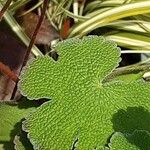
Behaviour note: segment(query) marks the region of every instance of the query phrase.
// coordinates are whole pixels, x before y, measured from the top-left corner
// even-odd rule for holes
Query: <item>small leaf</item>
[[[128,124],[133,130],[138,129],[150,131],[149,122],[150,117],[149,113],[150,107],[150,84],[143,81],[142,80],[129,82],[121,81],[115,81],[104,83],[103,82],[108,74],[118,65],[120,53],[116,45],[111,42],[107,41],[101,37],[95,36],[89,36],[82,39],[69,39],[63,42],[58,43],[55,48],[59,55],[58,61],[56,62],[47,56],[33,60],[22,73],[19,87],[24,95],[28,96],[31,100],[43,97],[51,99],[53,100],[45,103],[34,112],[27,116],[25,121],[23,123],[23,130],[27,131],[31,142],[34,146],[35,149],[43,149],[41,150],[52,149],[54,150],[59,149],[65,150],[72,149],[74,144],[78,150],[83,150],[102,149],[107,142],[107,140],[114,131],[119,130],[131,130],[129,129],[124,129],[124,124]],[[113,116],[117,114],[120,110],[127,111],[128,107],[132,107],[132,110],[138,111],[138,108],[142,108],[142,113],[148,113],[148,117],[143,121],[148,123],[144,124],[137,119],[140,119],[133,116],[130,120],[126,119],[122,124],[122,128],[115,128],[115,123],[113,120]],[[136,121],[136,126],[133,125]]]
[[[33,110],[37,107],[35,103],[32,102],[32,104],[26,101],[27,100],[22,100],[19,105],[15,104],[9,104],[2,102],[0,104],[0,140],[3,144],[4,142],[4,147],[9,145],[10,143],[10,147],[12,147],[14,136],[20,132],[21,130],[21,122],[28,113]]]
[[[14,149],[17,150],[33,150],[33,146],[32,145],[27,138],[27,135],[23,132],[22,131],[20,135],[16,135],[14,141],[15,146]]]
[[[110,140],[111,143],[109,145],[110,150],[149,150],[150,148],[150,133],[147,131],[139,131],[137,130],[135,131],[131,134],[123,134],[119,132],[114,133]]]

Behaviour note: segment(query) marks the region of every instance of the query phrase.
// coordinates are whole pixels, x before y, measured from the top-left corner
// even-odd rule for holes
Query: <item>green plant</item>
[[[119,46],[125,49],[132,49],[126,52],[135,52],[132,50],[136,50],[141,53],[143,52],[147,53],[150,48],[150,39],[149,35],[150,29],[150,2],[147,0],[137,0],[139,1],[131,0],[118,0],[120,1],[112,0],[97,0],[89,1],[83,0],[79,2],[78,0],[53,0],[49,2],[49,7],[46,12],[46,17],[47,15],[48,20],[58,31],[62,30],[64,21],[67,17],[75,19],[73,25],[70,29],[68,35],[70,37],[81,37],[90,33],[94,31],[97,35],[101,35],[116,42]],[[14,1],[12,0],[12,4],[9,8],[4,15],[5,19],[14,31],[27,46],[29,44],[29,40],[17,23],[12,15],[22,6],[31,1],[32,0],[24,0]],[[38,8],[40,9],[43,2],[39,0],[39,2],[28,10],[27,10],[21,15],[24,15]],[[35,56],[42,55],[40,51],[35,46],[31,49]],[[4,7],[3,6],[4,2],[3,0],[0,4],[0,8]]]
[[[109,143],[109,147],[111,150],[115,150],[119,148],[123,150],[127,150],[130,149],[135,150],[139,149],[144,150],[148,150],[150,146],[150,136],[149,132],[143,131],[139,131],[135,130],[132,134],[125,134],[119,133],[117,132],[112,135],[111,140],[110,138],[111,143]],[[135,142],[136,144],[137,146],[135,146]],[[138,146],[138,148],[136,147]]]
[[[120,60],[120,53],[148,53],[150,49],[149,30],[150,32],[150,2],[147,0],[118,0],[95,0],[91,1],[81,0],[49,0],[39,1],[28,9],[18,15],[23,16],[36,11],[42,13],[38,27],[40,25],[45,14],[49,23],[59,32],[63,29],[65,19],[74,20],[66,31],[68,37],[81,37],[90,34],[102,35],[107,39],[111,39],[124,49],[130,48],[131,50],[120,51],[114,43],[108,41],[101,37],[93,36],[85,37],[82,39],[74,38],[57,44],[53,49],[58,52],[59,58],[57,62],[46,56],[33,44],[39,29],[37,26],[35,34],[31,41],[23,30],[23,27],[18,24],[14,16],[14,14],[32,0],[1,0],[0,5],[1,12],[0,18],[4,18],[14,32],[23,42],[28,48],[28,53],[23,65],[25,66],[30,48],[36,59],[29,63],[21,73],[19,87],[23,95],[28,97],[20,101],[16,104],[0,103],[0,149],[11,150],[11,149],[22,150],[27,150],[35,148],[40,149],[103,149],[109,150],[119,149],[135,149],[150,150],[150,145],[149,126],[150,122],[149,87],[149,83],[142,80],[144,73],[149,70],[149,64],[146,64],[150,59],[133,65],[115,69]],[[7,75],[16,82],[18,82],[18,76],[4,64],[0,62],[0,69],[3,74]],[[41,102],[40,98],[47,98],[49,101],[39,106]],[[46,9],[41,9],[42,5]],[[23,121],[23,130],[21,128]]]
[[[28,63],[22,72],[20,77],[19,88],[23,95],[27,96],[30,100],[42,98],[52,99],[43,104],[34,111],[25,116],[26,120],[23,123],[23,130],[27,132],[31,143],[35,149],[39,149],[43,150],[52,149],[56,150],[59,149],[65,150],[72,149],[79,149],[83,150],[90,149],[112,149],[109,143],[109,139],[114,132],[121,132],[116,140],[122,142],[121,146],[126,145],[132,149],[138,149],[147,147],[147,150],[150,149],[149,141],[150,123],[150,93],[150,84],[141,79],[141,75],[135,76],[131,73],[129,79],[124,77],[116,78],[114,77],[110,79],[111,73],[118,64],[120,60],[120,49],[112,42],[106,40],[102,37],[94,36],[88,36],[81,39],[75,38],[66,40],[55,45],[54,50],[58,51],[59,57],[57,62],[48,56],[41,56]],[[139,146],[135,140],[129,140],[126,134],[132,134],[133,139],[142,135],[147,140]],[[20,143],[19,138],[15,138],[16,148]],[[120,150],[120,144],[113,144],[116,149]],[[5,112],[3,111],[0,115],[1,118]],[[25,118],[23,114],[21,118]],[[114,139],[110,141],[114,143]],[[26,148],[29,146],[24,144]],[[134,146],[131,146],[131,141]]]

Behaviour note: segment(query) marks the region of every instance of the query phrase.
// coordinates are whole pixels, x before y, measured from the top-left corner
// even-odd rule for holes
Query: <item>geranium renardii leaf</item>
[[[122,110],[126,111],[128,107],[132,107],[133,111],[140,106],[146,112],[150,110],[150,84],[141,80],[128,82],[122,81],[103,82],[106,76],[117,66],[120,59],[120,51],[114,43],[105,40],[104,38],[96,36],[89,36],[81,39],[75,38],[66,40],[66,41],[58,43],[55,48],[59,55],[58,61],[56,62],[47,56],[38,58],[29,63],[22,73],[19,87],[24,95],[31,99],[46,98],[53,99],[50,101],[45,103],[34,112],[27,116],[23,124],[23,129],[28,133],[30,140],[34,146],[35,149],[40,149],[45,150],[49,149],[54,150],[58,149],[67,150],[71,149],[74,145],[79,150],[84,150],[88,149],[90,150],[103,148],[107,142],[107,138],[115,131],[125,131],[130,129],[123,129],[124,126],[117,128],[115,124],[116,117],[113,121],[113,117]],[[150,117],[145,118],[145,124],[136,120],[133,115],[128,123],[128,119],[119,124],[129,124],[132,129],[141,129],[149,131],[150,129],[148,120]],[[136,121],[137,125],[133,125]]]

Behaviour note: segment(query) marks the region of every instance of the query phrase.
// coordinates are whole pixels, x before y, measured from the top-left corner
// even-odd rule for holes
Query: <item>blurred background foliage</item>
[[[46,16],[50,24],[56,29],[58,33],[60,33],[63,38],[72,37],[80,37],[84,35],[91,34],[102,35],[109,39],[115,41],[118,45],[124,49],[128,49],[140,51],[150,50],[150,1],[148,0],[95,0],[91,1],[87,0],[51,0],[47,9]],[[14,28],[19,27],[18,26],[14,19],[14,15],[19,12],[19,17],[23,17],[32,12],[36,12],[39,15],[41,11],[41,7],[43,3],[43,0],[38,0],[34,1],[28,0],[13,0],[8,10],[8,14],[5,13],[5,19],[13,29]],[[27,44],[25,35],[21,35],[21,29],[18,30],[14,29],[23,41]],[[5,4],[6,0],[2,0],[1,3],[1,10],[4,4]],[[30,25],[30,20],[28,20],[28,21]]]

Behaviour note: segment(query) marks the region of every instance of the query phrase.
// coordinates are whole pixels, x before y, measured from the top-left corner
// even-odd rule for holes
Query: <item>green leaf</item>
[[[103,10],[99,9],[96,15],[94,15],[85,21],[78,24],[72,27],[70,32],[69,37],[80,37],[87,34],[88,32],[89,34],[91,30],[92,31],[97,28],[106,26],[110,23],[112,23],[112,22],[123,18],[137,15],[142,14],[150,13],[150,1],[140,1],[142,2],[138,2],[120,5],[117,7],[112,8],[107,10],[108,11],[100,12]],[[86,17],[88,17],[89,13]]]
[[[111,71],[118,65],[120,53],[119,50],[113,42],[107,41],[106,42],[104,38],[96,36],[89,36],[85,37],[81,40],[77,38],[73,38],[59,43],[55,48],[59,55],[59,59],[57,62],[48,56],[44,57],[38,57],[38,59],[33,60],[33,63],[27,65],[27,68],[31,68],[31,69],[24,71],[21,76],[20,87],[23,95],[27,95],[29,99],[38,99],[43,97],[46,98],[52,98],[54,97],[57,101],[64,97],[64,94],[68,96],[68,90],[73,92],[77,91],[80,85],[89,84],[93,84],[99,87],[103,86],[101,83],[105,76]],[[72,89],[67,89],[69,84],[69,87]]]
[[[27,134],[26,136],[25,132],[21,132],[21,134],[20,135],[16,135],[14,140],[15,148],[14,146],[15,150],[33,150],[33,146],[32,145],[27,138]]]
[[[137,50],[135,49],[139,50],[140,48],[141,52],[143,50],[150,50],[150,39],[149,35],[147,36],[146,34],[144,35],[137,33],[139,34],[135,33],[125,32],[119,32],[121,31],[118,32],[111,35],[107,35],[106,38],[110,39],[119,44],[120,46],[129,48]]]
[[[34,112],[29,115],[23,123],[23,130],[27,131],[31,142],[34,146],[35,149],[40,149],[44,150],[49,149],[59,149],[66,150],[70,149],[75,145],[79,150],[94,149],[102,149],[107,142],[107,140],[114,131],[132,132],[136,129],[141,129],[150,131],[150,117],[149,113],[150,107],[150,84],[143,81],[142,80],[129,82],[121,81],[115,81],[103,83],[103,81],[108,74],[118,65],[120,53],[116,45],[111,42],[107,41],[101,37],[95,36],[89,36],[82,39],[69,39],[63,42],[58,43],[55,48],[60,56],[57,62],[56,62],[47,56],[33,60],[22,73],[19,87],[23,94],[27,96],[31,99],[37,99],[43,97],[51,99],[53,100],[45,103]],[[118,117],[123,114],[119,112],[124,112],[123,116],[125,118],[122,120]],[[137,112],[141,116],[145,115],[145,118],[136,116]],[[134,112],[132,116],[128,117],[130,111]],[[120,123],[118,127],[116,124],[120,119]],[[128,112],[128,106],[131,110]],[[142,123],[139,119],[142,119]]]
[[[119,132],[114,133],[110,140],[111,143],[109,145],[110,150],[149,150],[150,148],[150,133],[147,131],[139,131],[137,130],[135,131],[131,134],[123,134]]]
[[[0,141],[6,149],[12,149],[13,145],[13,140],[16,134],[20,133],[22,124],[21,123],[21,122],[27,114],[31,111],[35,109],[36,105],[36,104],[32,102],[32,104],[25,100],[21,100],[22,101],[18,104],[20,105],[15,104],[11,104],[2,102],[0,104]]]

